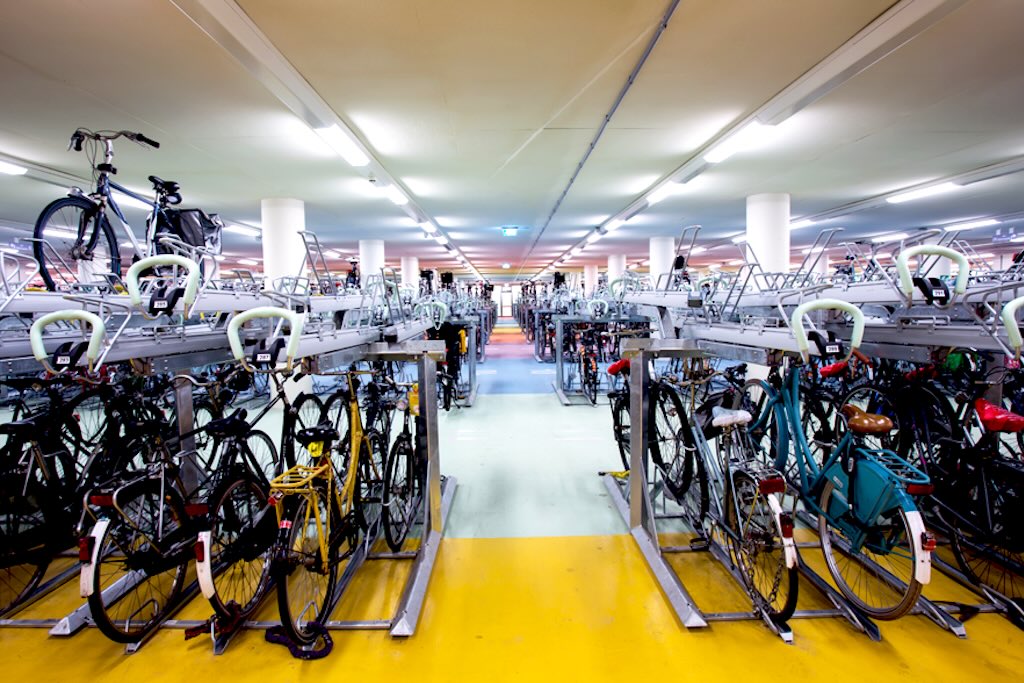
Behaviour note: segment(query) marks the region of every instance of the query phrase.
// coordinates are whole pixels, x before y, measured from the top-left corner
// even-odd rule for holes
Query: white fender
[[[216,594],[212,572],[211,549],[211,532],[207,530],[199,532],[197,542],[203,548],[203,560],[196,563],[197,578],[203,596],[210,601]]]
[[[914,569],[914,578],[922,584],[928,584],[930,580],[930,572],[931,566],[930,551],[923,549],[923,539],[926,534],[926,528],[920,511],[915,510],[905,512],[915,550],[915,555],[917,559]]]
[[[772,511],[779,535],[782,540],[785,560],[787,568],[792,569],[797,566],[798,558],[797,550],[794,539],[783,536],[781,519],[783,514],[781,506],[775,494],[767,494],[767,500]]]
[[[93,593],[94,581],[94,576],[99,557],[102,542],[110,523],[109,519],[103,518],[98,521],[89,532],[89,536],[93,538],[93,546],[89,562],[82,564],[80,575],[80,597],[87,598]]]

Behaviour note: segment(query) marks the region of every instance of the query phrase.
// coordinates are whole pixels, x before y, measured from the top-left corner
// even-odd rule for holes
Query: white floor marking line
[[[533,375],[555,375],[555,369],[544,369],[542,370],[532,370],[531,373]]]

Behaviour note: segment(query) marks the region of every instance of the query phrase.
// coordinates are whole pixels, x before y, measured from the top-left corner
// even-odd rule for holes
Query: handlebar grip
[[[1002,310],[1001,315],[1002,322],[1006,330],[1010,346],[1014,352],[1015,358],[1019,360],[1024,342],[1018,325],[1016,319],[1016,312],[1024,303],[1024,297],[1018,297],[1005,304]]]
[[[138,279],[140,272],[158,266],[178,266],[188,270],[183,300],[185,307],[185,317],[189,314],[188,308],[194,303],[197,297],[200,277],[200,267],[196,262],[179,255],[168,254],[153,256],[141,259],[132,265],[129,269],[125,279],[131,303],[138,308],[142,303],[140,287]]]
[[[148,137],[141,133],[136,133],[135,137],[138,142],[146,144],[156,149],[160,148],[160,143]]]
[[[956,262],[959,268],[955,284],[955,293],[963,295],[966,290],[970,267],[966,257],[960,252],[950,248],[937,245],[918,245],[901,250],[896,260],[900,289],[905,296],[911,298],[914,290],[913,278],[907,262],[911,258],[918,255],[932,255],[944,257]]]
[[[252,309],[233,316],[228,325],[227,332],[230,348],[235,359],[245,364],[245,354],[244,347],[238,333],[240,326],[250,320],[260,318],[282,318],[287,320],[292,324],[286,351],[287,360],[286,371],[291,371],[301,337],[305,316],[285,308],[265,306]]]
[[[92,330],[86,353],[91,372],[92,366],[99,357],[105,332],[105,326],[101,318],[93,313],[81,310],[61,310],[42,316],[33,323],[30,329],[30,346],[36,360],[46,365],[48,370],[52,370],[47,364],[48,356],[42,334],[44,328],[58,321],[71,321],[78,320],[86,322],[91,326]]]
[[[825,298],[800,304],[793,312],[791,318],[791,328],[796,339],[798,349],[805,362],[809,360],[809,342],[803,323],[803,318],[808,312],[816,310],[838,310],[850,314],[853,319],[854,327],[850,342],[850,352],[842,359],[844,363],[849,360],[854,350],[859,347],[862,341],[864,329],[864,317],[860,309],[848,302],[836,299],[829,299]]]

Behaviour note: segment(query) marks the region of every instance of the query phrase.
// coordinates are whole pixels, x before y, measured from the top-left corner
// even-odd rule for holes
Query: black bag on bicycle
[[[191,247],[202,247],[207,249],[213,254],[220,254],[222,249],[221,240],[222,221],[216,214],[208,215],[201,209],[177,209],[165,208],[159,215],[157,229],[154,235],[158,242],[160,237],[166,235],[174,238]],[[158,250],[163,253],[169,250],[165,247]]]

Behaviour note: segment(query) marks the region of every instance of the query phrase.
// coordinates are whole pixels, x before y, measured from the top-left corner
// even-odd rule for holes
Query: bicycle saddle
[[[229,416],[221,419],[212,420],[206,425],[205,430],[207,433],[217,438],[236,437],[244,436],[248,431],[249,427],[246,421],[247,411],[244,407],[237,410]]]
[[[985,430],[992,432],[1019,432],[1024,431],[1024,417],[1016,414],[984,399],[980,398],[975,401],[974,406],[980,420]]]
[[[148,176],[148,180],[153,184],[154,190],[162,191],[167,194],[176,194],[180,189],[180,184],[174,181],[166,181],[154,175]]]
[[[828,378],[842,374],[846,369],[849,364],[845,361],[842,361],[834,363],[819,368],[819,375],[823,378]]]
[[[630,368],[630,363],[629,359],[620,359],[609,366],[607,370],[609,375],[615,376],[623,372],[629,373],[628,372]]]
[[[33,433],[41,433],[41,428],[42,418],[46,415],[42,415],[19,421],[7,423],[0,425],[0,434],[8,435],[15,438],[26,438],[31,437]]]
[[[868,413],[856,406],[851,404],[842,406],[841,413],[846,418],[848,426],[852,432],[860,435],[889,433],[894,427],[892,420],[883,415]]]
[[[752,416],[747,410],[733,410],[718,406],[712,408],[712,426],[717,427],[725,427],[743,425],[747,424],[752,421]]]
[[[311,443],[320,442],[329,442],[337,440],[339,437],[338,431],[329,423],[325,422],[315,426],[304,429],[300,431],[296,434],[296,439],[304,446],[308,447]]]

